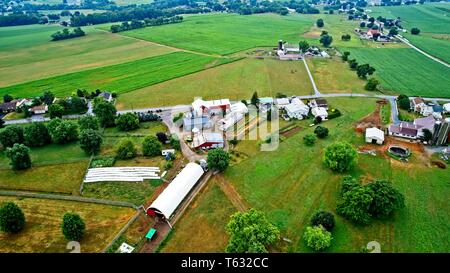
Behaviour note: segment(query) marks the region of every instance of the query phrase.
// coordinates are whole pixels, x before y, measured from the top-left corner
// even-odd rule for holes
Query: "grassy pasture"
[[[162,248],[160,252],[224,252],[226,246],[228,242],[228,237],[225,231],[225,227],[228,222],[229,218],[236,210],[216,183],[214,179],[211,179],[208,184],[197,196],[183,215],[176,224],[170,238]]]
[[[124,35],[134,37],[180,48],[212,54],[230,54],[239,51],[260,46],[276,46],[278,40],[283,39],[297,44],[300,35],[308,30],[313,23],[311,17],[295,15],[283,16],[269,14],[246,16],[231,14],[209,14],[207,15],[199,15],[186,17],[182,24],[177,24],[146,28],[123,32],[120,34]]]
[[[230,58],[216,58],[198,55],[182,52],[176,52],[170,54],[162,55],[114,65],[87,70],[44,79],[11,86],[0,89],[0,95],[11,94],[15,96],[31,96],[41,94],[45,90],[50,90],[57,96],[71,95],[78,87],[90,90],[101,89],[119,93],[123,93],[192,73],[214,66],[235,60]]]
[[[19,233],[14,235],[10,235],[0,232],[0,252],[31,253],[41,253],[45,252],[54,253],[59,253],[70,252],[66,248],[68,241],[64,237],[61,230],[61,224],[64,213],[69,212],[74,212],[79,214],[84,220],[86,224],[86,232],[85,237],[80,241],[82,253],[91,252],[101,252],[113,238],[116,234],[126,223],[134,215],[135,211],[129,208],[116,207],[94,204],[76,202],[26,198],[17,198],[0,196],[0,203],[11,201],[15,202],[24,212],[26,220],[25,228]]]
[[[97,67],[106,66],[173,52],[173,50],[147,42],[116,35],[90,27],[81,28],[88,34],[83,37],[59,41],[50,41],[50,35],[63,28],[57,26],[37,25],[0,28],[0,87],[35,80]]]
[[[375,99],[347,98],[335,98],[328,101],[343,112],[343,116],[322,124],[331,130],[328,139],[320,140],[312,147],[306,147],[301,139],[304,135],[311,133],[315,129],[306,127],[281,143],[279,149],[273,152],[260,152],[236,165],[231,166],[225,173],[226,179],[233,183],[243,198],[252,206],[265,212],[271,221],[281,229],[282,236],[294,240],[292,244],[280,243],[277,248],[282,251],[309,252],[302,239],[303,230],[309,223],[310,216],[321,208],[334,212],[338,198],[342,176],[332,172],[322,164],[323,148],[337,140],[346,140],[357,146],[363,144],[363,136],[356,134],[353,128],[353,123],[373,111],[375,107]],[[445,201],[448,194],[446,183],[450,178],[450,174],[445,170],[427,167],[415,159],[407,166],[379,156],[360,155],[358,166],[350,173],[367,181],[374,178],[389,178],[406,195],[407,207],[392,219],[384,221],[378,220],[365,227],[356,226],[339,216],[336,217],[337,225],[333,233],[334,238],[330,252],[357,252],[370,241],[375,240],[381,243],[383,252],[413,252],[418,251],[435,252],[448,251],[448,240],[443,238],[448,228],[448,205]],[[410,227],[420,222],[419,226],[410,233]]]
[[[446,97],[450,97],[450,92],[447,90],[450,83],[450,70],[441,64],[436,62],[417,52],[413,49],[379,49],[357,48],[342,49],[351,52],[350,59],[356,59],[359,64],[367,63],[376,68],[375,77],[379,78],[383,87],[396,93],[402,93],[413,96]]]
[[[278,91],[288,95],[308,95],[312,93],[312,87],[304,66],[303,62],[286,62],[269,59],[262,60],[250,58],[245,59],[213,68],[140,89],[119,96],[117,105],[118,109],[123,109],[151,107],[155,107],[167,105],[188,104],[192,102],[195,97],[202,97],[208,99],[228,98],[234,100],[240,100],[246,98],[250,98],[254,91],[257,91],[260,97],[267,96],[275,96]]]

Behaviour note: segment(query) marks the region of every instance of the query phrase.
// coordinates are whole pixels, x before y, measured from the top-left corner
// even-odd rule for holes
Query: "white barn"
[[[296,98],[294,98],[289,105],[285,106],[286,113],[290,118],[303,119],[303,117],[308,115],[309,111],[309,107],[303,103],[300,99]]]
[[[157,198],[147,209],[147,214],[150,215],[157,216],[155,215],[162,216],[168,220],[172,216],[175,211],[185,198],[202,176],[204,172],[201,166],[195,163],[190,162],[186,166]]]
[[[384,141],[385,137],[384,136],[384,132],[381,130],[377,128],[373,127],[374,128],[367,128],[366,130],[365,137],[365,141],[368,143],[377,144],[382,145]]]

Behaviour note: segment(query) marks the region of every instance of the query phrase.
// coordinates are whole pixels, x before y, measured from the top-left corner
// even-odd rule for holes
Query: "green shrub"
[[[125,159],[130,159],[136,157],[137,151],[137,150],[134,144],[131,140],[127,139],[125,139],[121,141],[117,147],[116,151],[116,155],[118,159],[127,160]]]

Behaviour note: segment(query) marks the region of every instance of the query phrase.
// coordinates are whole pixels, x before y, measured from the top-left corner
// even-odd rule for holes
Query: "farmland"
[[[81,38],[50,42],[50,35],[63,28],[53,25],[29,25],[31,26],[7,27],[0,28],[0,88],[15,84],[69,73],[92,68],[111,65],[172,52],[173,50],[146,42],[112,34],[89,27],[83,28],[87,35]]]
[[[11,86],[0,89],[0,95],[9,94],[17,96],[28,96],[39,95],[45,90],[51,90],[56,96],[64,96],[72,94],[79,88],[91,90],[99,89],[108,90],[119,93],[123,93],[181,76],[199,71],[211,66],[219,65],[234,60],[229,58],[223,58],[219,59],[182,52],[177,52],[166,55],[151,57],[125,63],[92,69],[63,75]]]
[[[180,48],[212,54],[219,54],[224,55],[260,46],[271,46],[275,45],[277,40],[282,39],[293,42],[297,42],[301,34],[307,31],[314,22],[308,17],[304,16],[292,15],[283,17],[278,15],[262,15],[248,16],[225,14],[209,14],[205,15],[190,16],[186,17],[182,24],[175,24],[155,27],[151,27],[123,32],[123,35],[134,37]]]
[[[312,93],[312,87],[302,62],[281,62],[269,59],[261,60],[250,58],[245,59],[174,79],[130,92],[119,96],[117,107],[121,109],[156,107],[165,105],[190,104],[194,97],[202,97],[205,99],[216,99],[220,97],[226,97],[231,99],[240,100],[246,98],[250,98],[253,92],[257,91],[260,96],[275,96],[278,91],[287,95],[307,95]]]
[[[25,198],[22,199],[0,196],[0,203],[8,201],[13,201],[23,209],[26,219],[25,229],[20,233],[16,235],[9,235],[5,233],[0,233],[0,252],[36,253],[51,252],[49,253],[61,252],[70,252],[65,248],[69,241],[65,239],[61,231],[61,223],[64,213],[69,212],[76,212],[85,220],[86,226],[86,236],[80,241],[81,247],[81,252],[101,252],[113,238],[118,231],[122,228],[135,212],[129,208],[124,208],[93,204],[65,201]]]

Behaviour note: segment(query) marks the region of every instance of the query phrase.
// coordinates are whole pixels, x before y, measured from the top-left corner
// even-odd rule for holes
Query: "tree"
[[[379,83],[379,81],[378,80],[374,78],[370,78],[366,84],[365,86],[365,90],[372,91],[373,91],[377,90]]]
[[[88,129],[97,130],[99,129],[98,119],[94,116],[90,115],[82,117],[78,121],[78,125],[79,123],[80,130],[84,130]]]
[[[331,231],[334,227],[335,225],[335,221],[334,216],[332,213],[325,211],[317,211],[319,212],[315,213],[311,220],[311,225],[316,226],[321,226],[327,230],[327,231]]]
[[[341,195],[342,195],[347,192],[359,186],[358,182],[352,176],[348,175],[347,175],[343,177],[341,189]]]
[[[372,67],[368,64],[364,64],[362,65],[358,65],[356,69],[358,77],[362,78],[366,78],[368,76],[366,75],[371,75],[375,72],[375,68]]]
[[[366,27],[366,23],[365,22],[361,22],[360,25],[361,29],[362,28]]]
[[[392,27],[389,31],[388,35],[391,36],[399,35],[397,34],[399,33],[397,27]]]
[[[86,129],[81,131],[80,136],[80,146],[87,154],[92,155],[97,154],[100,150],[100,149],[102,142],[102,138],[99,132],[95,130],[91,129]]]
[[[85,228],[86,230],[85,224],[83,220],[78,214],[72,213],[65,213],[63,217],[62,222],[61,229],[62,227],[62,232],[66,239],[72,241],[80,241],[83,237],[85,233]]]
[[[348,219],[358,224],[368,224],[371,219],[371,215],[369,212],[369,208],[373,200],[373,194],[371,190],[365,187],[357,186],[348,191],[343,194],[342,202],[338,204],[336,211],[343,216]]]
[[[7,94],[6,93],[3,97],[3,102],[6,103],[10,102],[14,99],[11,95]]]
[[[223,171],[228,167],[230,159],[230,157],[229,153],[225,151],[221,148],[217,148],[208,152],[207,161],[208,167],[212,169],[215,169],[219,171]]]
[[[117,111],[115,107],[112,103],[107,102],[103,100],[98,101],[100,102],[95,103],[95,105],[93,111],[94,113],[97,117],[101,126],[104,127],[111,127],[115,125],[115,120]]]
[[[345,142],[336,142],[330,145],[325,149],[324,160],[325,165],[331,169],[338,172],[345,172],[350,170],[357,162],[357,152],[355,148],[349,143],[344,141]]]
[[[305,145],[310,146],[314,145],[314,144],[316,141],[316,136],[312,134],[308,134],[303,137],[303,142],[304,140]]]
[[[358,62],[357,64],[356,59],[350,59],[352,60],[348,60],[349,66],[352,70],[356,70],[358,66]]]
[[[142,151],[144,156],[154,156],[161,155],[162,147],[162,145],[160,141],[158,141],[157,137],[153,136],[148,136],[143,140],[142,147]]]
[[[51,105],[53,102],[55,98],[54,94],[50,91],[45,91],[43,95],[42,95],[40,99],[47,105]]]
[[[323,19],[317,19],[316,23],[317,27],[322,28],[324,26],[324,22]]]
[[[88,107],[86,101],[78,97],[75,96],[71,96],[69,102],[69,111],[72,113],[80,114],[81,113],[85,113],[88,109]]]
[[[5,148],[7,147],[11,147],[16,143],[23,143],[24,139],[24,132],[23,127],[22,127],[15,125],[10,125],[0,131],[0,142]]]
[[[408,96],[402,94],[397,97],[397,101],[400,108],[404,110],[409,110],[411,107],[410,100]]]
[[[115,122],[120,131],[131,131],[139,128],[139,119],[137,115],[133,113],[129,112],[118,116]]]
[[[331,35],[326,34],[326,35],[321,36],[320,41],[320,42],[323,46],[327,47],[332,44],[333,39]]]
[[[299,48],[301,51],[301,52],[305,53],[309,48],[310,46],[308,42],[304,40],[303,40],[299,42]]]
[[[167,133],[162,132],[158,132],[156,135],[157,139],[162,143],[163,143],[163,144],[167,142],[168,138],[166,134]]]
[[[317,137],[322,139],[328,136],[329,132],[328,128],[320,126],[317,126],[314,131],[314,133]]]
[[[257,92],[255,91],[252,96],[251,99],[251,104],[257,106],[259,102],[259,100]]]
[[[230,220],[226,227],[226,231],[230,237],[225,251],[228,253],[267,253],[267,246],[272,244],[279,240],[280,234],[278,228],[268,221],[264,214],[254,209],[251,209],[246,212],[238,212],[232,215]]]
[[[432,138],[432,133],[429,129],[425,128],[422,130],[423,134],[422,141],[426,142],[428,143]]]
[[[47,128],[44,123],[32,123],[31,125],[27,126],[24,130],[24,142],[27,146],[32,147],[36,147],[43,146],[47,144],[51,143],[51,137]]]
[[[351,39],[351,35],[347,34],[345,34],[341,36],[341,39],[344,41],[350,41]]]
[[[59,104],[56,103],[51,105],[48,108],[49,114],[51,119],[58,118],[62,118],[62,117],[65,112],[65,110],[63,106]]]
[[[419,29],[415,27],[411,29],[411,34],[416,35],[418,35],[420,33],[420,29]]]
[[[349,60],[348,59],[348,58],[350,54],[350,52],[346,51],[344,53],[343,51],[342,59],[344,62]]]
[[[404,196],[396,189],[391,185],[393,184],[386,180],[375,180],[374,182],[370,183],[364,186],[371,190],[373,199],[368,211],[373,217],[382,218],[386,218],[390,216],[394,211],[405,207]]]
[[[48,128],[50,134],[53,142],[59,144],[63,144],[78,140],[78,126],[75,122],[67,120],[62,120],[58,118],[54,119],[49,123]]]
[[[312,227],[308,226],[305,231],[303,235],[303,237],[306,242],[307,246],[315,250],[315,251],[319,251],[323,250],[327,248],[331,245],[332,237],[331,233],[326,230],[321,226],[316,226]]]
[[[137,150],[135,146],[132,141],[128,139],[123,139],[118,145],[116,151],[116,155],[118,159],[130,159],[135,157],[137,153]]]
[[[14,170],[21,170],[26,169],[31,167],[31,159],[29,154],[30,150],[28,147],[23,144],[20,144],[16,143],[11,147],[7,148],[6,153],[7,157],[11,160],[11,165]]]
[[[21,209],[15,203],[11,202],[6,202],[1,206],[0,211],[0,230],[4,232],[11,233],[17,233],[23,229],[25,225],[25,216]]]

